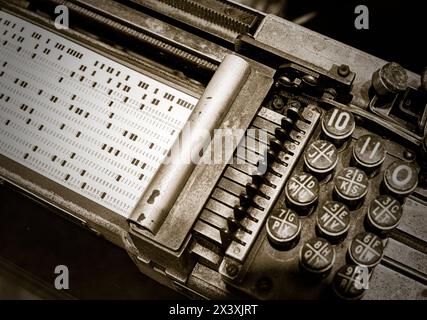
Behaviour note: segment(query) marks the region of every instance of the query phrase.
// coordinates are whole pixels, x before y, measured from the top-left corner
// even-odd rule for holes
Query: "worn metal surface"
[[[172,154],[168,163],[164,163],[157,172],[155,177],[141,197],[130,218],[137,225],[156,234],[177,198],[193,169],[196,165],[195,160],[195,155],[199,155],[210,141],[215,129],[220,123],[251,72],[249,64],[243,59],[235,55],[227,55],[218,68],[199,100],[180,135],[181,139],[177,139],[171,149]],[[190,219],[188,211],[186,216]]]
[[[179,250],[187,237],[192,226],[197,217],[194,213],[199,213],[226,164],[227,163],[208,165],[204,164],[196,166],[174,205],[166,218],[162,227],[155,236],[148,232],[140,232],[144,236],[150,238],[161,245],[174,250]],[[247,128],[270,87],[272,80],[267,74],[273,70],[267,69],[257,70],[256,65],[252,65],[252,71],[247,81],[231,106],[228,113],[223,120],[220,128],[226,129],[230,127],[237,128]],[[178,230],[175,226],[180,226]],[[175,232],[171,235],[171,230]],[[201,163],[204,161],[202,156]],[[187,212],[184,216],[183,212]]]
[[[370,280],[370,286],[363,298],[365,300],[427,300],[427,287],[424,285],[405,276],[382,265],[379,265],[373,274]]]
[[[145,7],[189,25],[205,32],[218,36],[223,40],[233,42],[237,35],[241,33],[250,33],[259,22],[261,15],[253,10],[239,6],[227,1],[221,0],[183,0],[179,1],[167,0],[133,0],[132,2],[140,6]]]
[[[405,265],[424,274],[427,278],[427,254],[419,251],[393,239],[389,239],[385,248],[384,255]]]
[[[426,203],[412,196],[407,199],[403,208],[404,212],[401,221],[398,226],[397,229],[402,231],[415,237],[427,243],[427,220]]]
[[[83,6],[113,19],[112,22],[116,21],[121,22],[125,25],[133,27],[139,32],[146,33],[158,41],[162,40],[176,47],[171,49],[176,51],[179,47],[188,51],[188,53],[193,53],[200,59],[208,59],[217,63],[222,61],[228,50],[216,44],[201,37],[164,22],[140,11],[131,8],[115,1],[85,0],[75,0],[69,2],[83,5]]]
[[[158,233],[154,236],[148,232],[131,232],[137,248],[133,245],[126,232],[127,224],[114,213],[20,166],[8,159],[0,156],[1,175],[13,184],[40,199],[51,204],[120,246],[125,247],[142,272],[195,298],[224,298],[235,297],[216,270],[224,252],[202,243],[194,243],[190,232],[199,212],[201,218],[195,226],[195,232],[210,233],[213,240],[221,244],[221,234],[207,227],[224,224],[224,220],[214,218],[202,209],[225,167],[225,163],[220,165],[198,165],[191,174]],[[112,39],[103,38],[88,25],[79,25],[80,31],[70,29],[63,32],[66,37],[77,39],[97,52],[102,52],[124,61],[129,66],[154,70],[159,78],[167,78],[177,85],[181,80],[188,91],[202,94],[203,86],[161,64],[140,55],[142,43],[148,44],[163,54],[179,57],[188,65],[199,66],[201,70],[213,71],[226,54],[230,52],[240,27],[233,16],[236,12],[253,12],[244,8],[231,13],[231,18],[220,14],[218,19],[215,12],[229,8],[229,4],[210,10],[204,18],[203,9],[198,9],[192,14],[190,0],[180,8],[167,5],[170,1],[150,1],[150,7],[143,7],[135,0],[129,8],[124,1],[78,0],[63,1],[49,0],[32,2],[37,7],[39,3],[58,4],[67,3],[73,11],[99,27],[114,31],[119,37]],[[408,150],[420,145],[420,137],[387,124],[367,111],[372,74],[384,64],[382,60],[279,18],[270,15],[263,20],[254,35],[256,41],[303,61],[305,66],[314,70],[334,70],[338,74],[348,74],[346,70],[336,68],[343,63],[356,75],[351,91],[354,96],[351,104],[346,106],[328,97],[316,101],[328,108],[333,106],[352,111],[360,124],[371,129],[378,128],[381,134],[404,137],[398,143],[387,140],[387,156],[384,167],[394,159],[407,157]],[[383,264],[378,266],[372,276],[370,288],[364,297],[368,299],[408,298],[419,299],[426,298],[425,275],[425,251],[426,235],[425,202],[419,199],[426,191],[420,188],[405,202],[402,220],[389,242]],[[241,290],[236,296],[242,297],[248,295],[259,298],[328,298],[330,276],[315,284],[300,273],[298,268],[298,251],[279,251],[272,248],[262,229],[243,267],[244,281],[233,285]],[[242,57],[250,63],[252,72],[221,124],[222,128],[247,128],[273,83],[274,70],[248,58]],[[345,252],[350,238],[363,228],[363,206],[353,216],[353,222],[346,240],[336,246],[338,253],[337,264],[346,262]],[[120,39],[120,35],[129,40],[137,39],[137,47],[107,46],[103,41]],[[372,179],[367,199],[372,200],[381,186],[381,175]],[[315,222],[312,216],[305,219],[302,234],[305,238],[313,234]],[[337,166],[339,170],[350,162],[351,154],[347,145],[340,151],[343,155]],[[21,11],[24,15],[39,23],[52,24],[48,19],[42,18],[35,12]],[[420,83],[418,75],[409,72],[408,84],[416,89]],[[319,198],[323,202],[334,187],[326,182]],[[366,131],[358,126],[353,135],[353,140],[359,139]],[[209,7],[212,3],[225,4],[223,0],[207,0],[202,3]],[[260,121],[258,125],[271,131],[268,123]],[[282,205],[285,195],[281,194],[277,206]],[[304,70],[311,76],[316,72]],[[302,161],[296,168],[302,169]],[[349,77],[347,86],[353,81]],[[202,25],[202,30],[194,31]],[[17,0],[12,3],[25,3]],[[264,16],[253,13],[260,18]],[[223,25],[221,19],[227,20]]]
[[[353,104],[362,108],[367,108],[369,100],[368,95],[372,74],[384,64],[383,60],[332,39],[312,31],[288,21],[272,15],[268,15],[263,20],[254,36],[256,40],[298,57],[308,62],[328,70],[335,64],[339,65],[344,64],[348,65],[357,75],[353,84],[352,92],[354,95]],[[409,71],[408,84],[417,88],[420,83],[419,76]]]

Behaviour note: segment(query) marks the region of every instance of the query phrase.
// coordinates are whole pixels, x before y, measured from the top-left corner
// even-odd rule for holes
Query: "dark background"
[[[104,239],[61,217],[53,212],[5,186],[0,186],[0,299],[67,299],[71,298],[88,299],[174,299],[182,298],[179,294],[157,283],[139,272],[126,252]],[[69,270],[69,290],[59,291],[54,289],[54,281],[56,276],[54,272],[56,265],[66,265]]]
[[[317,16],[308,22],[304,26],[311,29],[388,61],[396,61],[406,68],[419,74],[427,64],[427,20],[426,1],[404,0],[379,1],[329,0],[291,0],[286,3],[283,12],[285,18],[292,20],[308,12],[317,12]],[[366,5],[369,10],[369,30],[357,30],[354,26],[354,21],[357,15],[353,11],[357,5]]]
[[[179,294],[162,286],[140,273],[123,250],[54,214],[45,208],[20,195],[0,186],[0,298],[68,298],[73,297],[81,299],[170,299],[182,298]],[[303,26],[387,60],[398,62],[407,68],[418,73],[427,65],[427,53],[425,44],[427,37],[427,15],[422,1],[366,1],[295,0],[283,2],[282,16],[290,20],[297,18],[309,12],[316,12],[317,16]],[[68,265],[70,272],[70,290],[60,292],[52,289],[55,276],[54,267],[61,264]],[[360,4],[366,4],[370,11],[370,30],[355,30],[354,25],[354,8]]]

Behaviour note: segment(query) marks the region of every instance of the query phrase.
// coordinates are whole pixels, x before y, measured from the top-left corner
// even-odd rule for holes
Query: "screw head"
[[[338,74],[342,77],[347,77],[350,73],[350,69],[348,65],[343,64],[339,66],[337,72],[338,70]]]
[[[272,103],[274,109],[278,110],[282,109],[285,105],[282,98],[278,96],[275,96]]]
[[[231,277],[233,277],[237,276],[238,272],[238,268],[235,264],[229,263],[228,263],[225,269],[226,269],[227,274]]]
[[[411,161],[415,159],[415,154],[412,152],[408,150],[405,150],[403,154],[403,156],[406,160]]]
[[[336,98],[337,94],[336,90],[333,88],[327,88],[324,90],[324,94],[326,98],[332,99],[332,100]]]

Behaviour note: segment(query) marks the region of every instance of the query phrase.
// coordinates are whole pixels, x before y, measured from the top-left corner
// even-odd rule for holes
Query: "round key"
[[[315,174],[324,174],[332,171],[335,167],[338,161],[337,150],[335,146],[330,142],[323,140],[318,140],[311,143],[307,148],[304,154],[304,160],[305,164],[309,170]]]
[[[331,244],[327,240],[320,238],[313,238],[308,241],[301,247],[300,256],[300,263],[303,268],[308,271],[314,273],[325,273],[331,269],[335,261],[335,251]]]
[[[384,65],[379,69],[372,75],[372,85],[376,92],[380,95],[394,94],[403,91],[407,89],[408,76],[406,71],[403,67],[398,64],[394,62],[389,62]]]
[[[344,142],[347,138],[351,136],[355,128],[355,121],[353,115],[349,112],[339,108],[334,108],[327,111],[323,117],[321,122],[323,134],[330,140],[338,144]]]
[[[418,172],[417,168],[413,163],[409,163],[401,160],[397,160],[390,165],[386,170],[384,174],[384,183],[387,189],[393,194],[400,196],[408,195],[410,193],[417,187],[418,181]]]
[[[353,148],[353,157],[357,164],[361,167],[368,170],[380,166],[384,160],[386,156],[386,152],[385,147],[383,140],[379,137],[375,135],[365,135],[358,139]]]
[[[332,285],[334,291],[336,295],[342,299],[349,300],[356,300],[361,298],[365,291],[368,286],[369,278],[369,274],[368,269],[360,266],[347,264],[343,266],[336,272]]]
[[[373,200],[370,205],[368,209],[367,216],[368,223],[376,229],[380,231],[385,232],[389,231],[395,228],[398,224],[402,215],[402,207],[398,200],[389,195],[381,195]]]
[[[328,237],[335,238],[345,235],[348,230],[350,226],[350,214],[349,210],[346,205],[339,202],[333,201],[327,201],[320,209],[316,218],[317,226],[319,230],[324,235]]]
[[[299,218],[295,212],[291,209],[285,208],[287,209],[282,209],[274,210],[270,215],[267,221],[266,226],[267,234],[268,238],[273,244],[278,246],[282,248],[286,247],[295,241],[299,236],[301,229],[301,223]]]
[[[351,259],[355,264],[366,267],[373,267],[377,265],[380,261],[382,257],[383,253],[383,244],[380,238],[372,233],[367,232],[363,232],[356,235],[352,241],[349,248],[349,255]]]
[[[289,204],[302,211],[306,210],[317,201],[319,194],[319,184],[316,178],[310,174],[306,173],[301,173],[292,175],[285,187],[285,195],[287,200]]]
[[[357,201],[361,200],[366,194],[368,190],[369,183],[368,178],[365,173],[361,170],[357,168],[353,167],[349,167],[343,169],[339,172],[335,178],[335,190],[338,196],[346,203],[353,205]]]

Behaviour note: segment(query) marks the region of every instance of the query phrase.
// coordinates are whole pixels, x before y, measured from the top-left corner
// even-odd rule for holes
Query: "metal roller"
[[[157,173],[143,194],[130,217],[130,221],[151,232],[156,234],[179,195],[196,164],[189,157],[197,156],[206,144],[207,138],[207,133],[212,134],[214,129],[218,127],[222,119],[250,74],[250,66],[246,61],[236,55],[227,55],[213,76],[182,132],[191,132],[191,134],[181,134],[181,139],[177,139],[171,150],[171,156],[168,162],[161,165]]]

